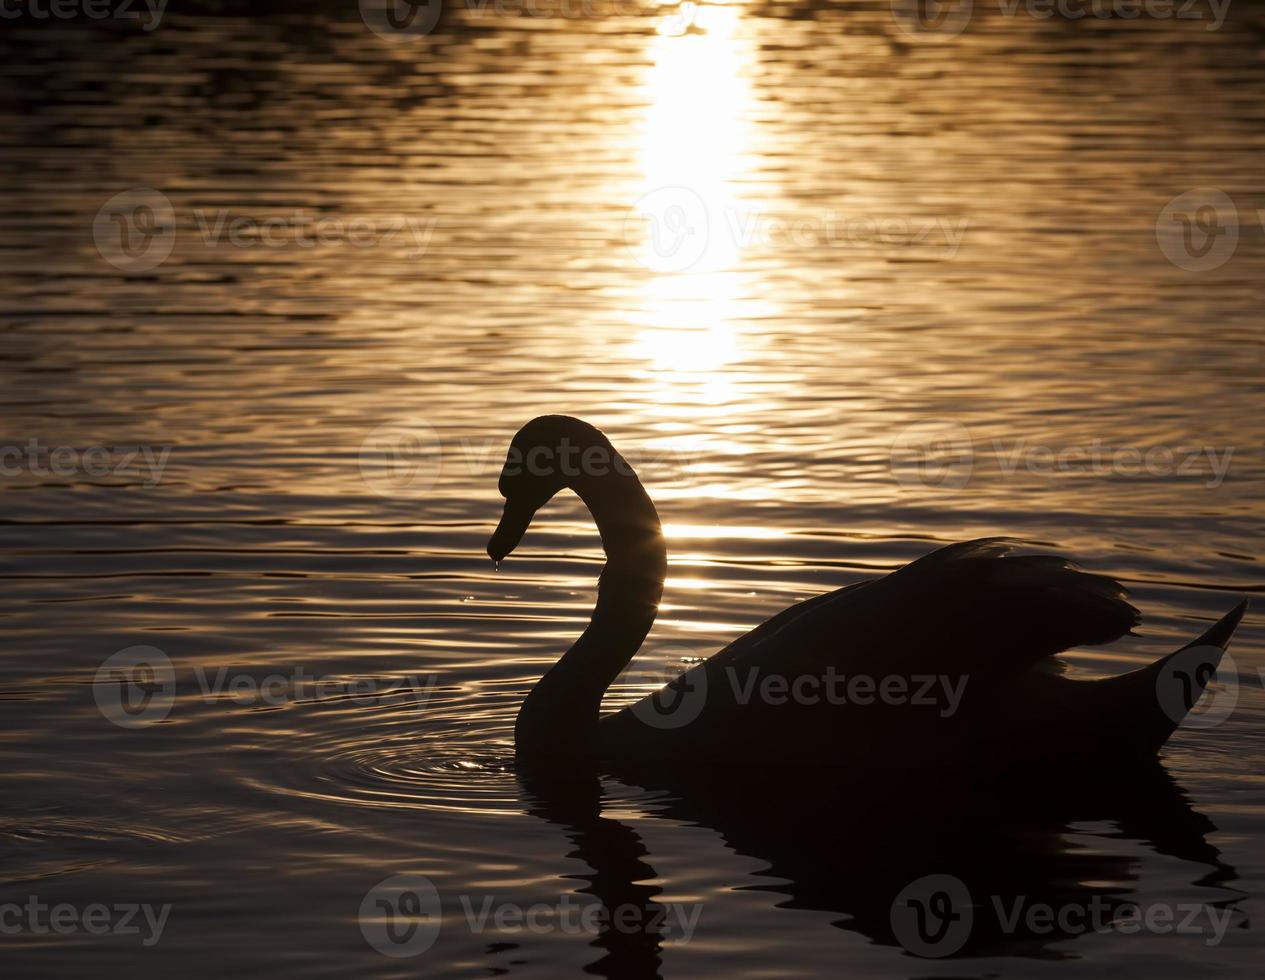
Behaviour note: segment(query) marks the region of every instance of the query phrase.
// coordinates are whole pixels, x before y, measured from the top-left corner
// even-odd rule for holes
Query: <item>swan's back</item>
[[[1078,728],[1091,740],[1113,725],[1103,689],[1034,667],[1058,663],[1048,659],[1069,648],[1110,642],[1129,632],[1140,620],[1122,585],[1108,577],[1087,573],[1055,555],[1014,555],[1014,546],[1001,539],[983,539],[944,547],[882,578],[860,583],[793,605],[685,674],[678,687],[695,701],[668,696],[695,715],[677,726],[662,709],[655,714],[645,701],[602,721],[603,745],[610,756],[775,765],[836,763],[863,768],[900,764],[901,768],[934,767],[970,759],[972,765],[1016,757],[1031,764],[1081,750],[1067,730]],[[1035,684],[1039,711],[1028,705]]]

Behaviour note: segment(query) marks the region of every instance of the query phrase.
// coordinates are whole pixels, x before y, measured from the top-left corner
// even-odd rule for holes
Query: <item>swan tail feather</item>
[[[1200,636],[1176,651],[1141,669],[1100,682],[1127,701],[1119,717],[1128,730],[1123,737],[1141,751],[1152,754],[1158,751],[1193,709],[1216,676],[1224,654],[1248,606],[1246,599],[1227,613]],[[1221,720],[1225,708],[1212,703],[1202,715],[1201,727],[1210,727]]]
[[[1248,600],[1244,599],[1198,638],[1181,649],[1184,650],[1197,646],[1213,646],[1226,649],[1248,607]]]

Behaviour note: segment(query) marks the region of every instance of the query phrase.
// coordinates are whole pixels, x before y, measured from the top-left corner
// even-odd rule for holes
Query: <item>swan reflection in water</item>
[[[603,777],[663,793],[662,816],[715,830],[734,852],[764,861],[769,890],[786,895],[782,906],[839,913],[837,926],[922,956],[1061,956],[1053,945],[1090,931],[1133,926],[1135,858],[1075,850],[1067,835],[1084,821],[1108,821],[1159,853],[1204,865],[1200,886],[1223,886],[1237,877],[1206,838],[1215,827],[1193,809],[1157,761],[1157,753],[1210,682],[1246,606],[1242,603],[1186,647],[1139,671],[1099,681],[1072,681],[1051,657],[1074,646],[1114,641],[1139,622],[1117,581],[1081,571],[1057,555],[1015,556],[1010,545],[994,539],[949,545],[879,580],[855,584],[790,607],[631,708],[600,717],[602,694],[639,649],[654,620],[667,567],[658,513],[636,476],[597,428],[564,415],[530,421],[514,438],[499,484],[506,505],[487,552],[498,563],[517,547],[538,509],[563,488],[575,490],[594,515],[607,557],[591,624],[524,700],[515,728],[517,768],[529,812],[560,827],[591,869],[582,891],[600,904],[597,973],[614,976],[656,976],[666,935],[653,861],[633,828],[602,815]],[[834,671],[902,680],[959,674],[951,710],[915,711],[910,701],[740,697],[736,691],[763,670],[795,679]],[[665,723],[663,708],[678,712],[691,690],[705,694],[694,710]],[[1226,926],[1240,897],[1206,904]],[[574,469],[596,451],[604,466]],[[1027,916],[1037,909],[1066,910],[1062,917]]]
[[[573,847],[568,854],[591,868],[579,892],[602,906],[601,928],[592,943],[600,952],[587,971],[611,977],[660,977],[663,945],[682,935],[658,897],[654,858],[632,826],[602,814],[604,777],[666,793],[656,801],[656,816],[714,830],[735,854],[762,861],[767,884],[745,886],[782,895],[777,907],[838,913],[834,925],[878,943],[926,956],[1067,958],[1076,954],[1054,946],[1115,922],[1123,932],[1136,910],[1130,883],[1139,876],[1139,858],[1076,848],[1070,839],[1075,824],[1112,823],[1114,839],[1139,841],[1154,853],[1197,864],[1194,884],[1211,890],[1205,904],[1233,927],[1242,927],[1241,894],[1227,888],[1238,876],[1206,837],[1217,829],[1210,819],[1192,809],[1185,794],[1157,762],[1123,778],[1051,781],[1016,793],[1013,787],[921,782],[905,785],[852,783],[825,775],[815,782],[787,774],[732,772],[663,775],[577,772],[567,776],[520,767],[519,782],[527,812],[558,827]],[[1013,917],[1014,909],[1073,909],[1065,922]],[[937,894],[941,886],[929,876],[950,875],[948,894]],[[1214,928],[1203,915],[1196,926],[1211,936]],[[617,928],[619,914],[634,927]]]

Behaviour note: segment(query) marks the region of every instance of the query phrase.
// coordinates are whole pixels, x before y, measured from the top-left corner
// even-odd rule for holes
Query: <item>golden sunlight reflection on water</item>
[[[664,6],[651,17],[502,17],[496,5],[453,5],[444,31],[396,45],[327,13],[205,18],[182,11],[167,31],[90,33],[82,22],[38,32],[5,22],[25,47],[0,64],[15,111],[0,108],[0,179],[17,201],[1,232],[8,432],[57,446],[171,446],[156,486],[133,473],[6,476],[2,559],[7,595],[0,776],[10,877],[75,896],[176,899],[183,926],[153,953],[169,975],[236,954],[244,971],[362,975],[368,958],[345,897],[398,870],[424,870],[450,895],[471,894],[490,878],[524,906],[587,887],[568,832],[542,818],[512,769],[513,718],[525,692],[588,623],[603,555],[589,515],[570,493],[543,507],[519,550],[495,572],[483,549],[501,508],[496,479],[511,434],[533,415],[563,411],[593,420],[636,465],[664,521],[671,562],[659,622],[606,706],[651,688],[666,662],[708,655],[794,601],[888,571],[952,539],[1007,533],[1124,579],[1146,616],[1143,634],[1071,658],[1080,669],[1116,669],[1163,653],[1262,583],[1261,247],[1262,21],[1257,7],[1235,3],[1224,31],[1172,18],[1071,22],[981,15],[959,39],[912,39],[892,21],[891,4],[807,2]],[[663,798],[610,781],[602,816],[624,815],[644,842],[647,885],[708,900],[699,942],[667,947],[665,976],[821,976],[847,966],[867,976],[908,976],[913,960],[854,926],[856,906],[792,907],[759,860],[705,823],[663,818]],[[1242,684],[1242,709],[1219,730],[1185,735],[1168,755],[1246,891],[1261,880],[1260,686]],[[87,692],[104,655],[139,642],[163,646],[185,686],[167,723],[139,735],[106,727]],[[1057,832],[1040,837],[1055,881],[1124,881],[1153,898],[1190,892],[1223,901],[1229,880],[1117,826],[1092,837],[1128,865],[1117,874],[1088,874]],[[171,259],[143,275],[103,263],[90,233],[102,202],[141,183],[163,190],[181,221]],[[1156,217],[1175,196],[1203,184],[1225,188],[1244,216],[1236,254],[1220,269],[1192,274],[1157,248]],[[296,667],[339,678],[420,679],[427,694],[251,705],[198,694],[195,670],[287,674]],[[504,945],[451,928],[422,969],[577,976],[601,955],[585,940],[520,935]],[[307,248],[207,240],[220,208],[249,219],[416,220],[394,239]],[[1233,448],[1229,474],[1056,471],[1025,465],[1097,441],[1134,449]],[[1023,976],[1106,975],[1139,949],[1094,936],[1022,960]],[[901,435],[922,425],[967,443],[964,467],[898,468]],[[1220,957],[1255,969],[1262,941],[1247,929],[1222,947],[1181,943],[1171,977],[1187,977]],[[382,426],[438,448],[410,468],[362,467],[365,445]],[[81,945],[63,952],[83,970],[121,974],[135,949]],[[1256,612],[1233,650],[1246,678],[1265,661]],[[965,976],[995,975],[990,961],[954,961]],[[28,104],[42,78],[55,113]]]
[[[646,112],[638,136],[643,177],[638,193],[651,200],[636,258],[655,274],[645,279],[634,316],[638,329],[631,342],[631,352],[648,363],[649,399],[687,417],[722,413],[737,395],[724,370],[748,354],[739,320],[770,314],[769,304],[753,300],[753,281],[733,236],[724,233],[723,218],[737,211],[740,184],[750,176],[750,140],[754,103],[749,77],[756,63],[752,39],[737,32],[741,8],[687,3],[665,16],[650,44],[645,86]]]

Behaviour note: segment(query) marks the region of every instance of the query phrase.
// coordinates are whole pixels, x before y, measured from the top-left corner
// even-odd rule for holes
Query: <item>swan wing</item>
[[[840,673],[900,674],[952,672],[998,678],[1025,671],[1040,661],[1073,647],[1108,643],[1129,632],[1139,621],[1138,611],[1126,601],[1124,587],[1109,577],[1083,572],[1065,558],[1049,555],[1015,555],[1013,542],[991,537],[943,547],[884,577],[810,599],[779,614],[714,657],[720,664],[775,666],[784,672],[834,669]]]

